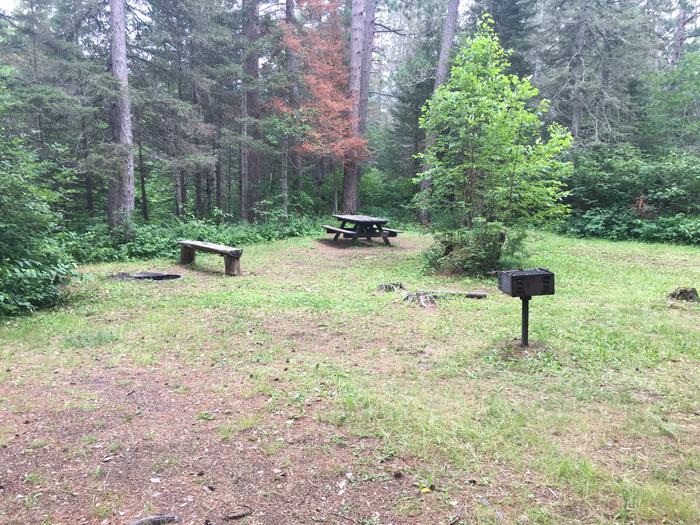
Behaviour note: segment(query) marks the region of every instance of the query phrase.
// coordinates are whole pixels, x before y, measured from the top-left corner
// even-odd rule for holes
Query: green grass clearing
[[[65,307],[0,324],[1,406],[15,416],[0,423],[0,452],[19,445],[13,431],[26,413],[79,414],[93,429],[75,436],[75,448],[129,456],[135,443],[146,447],[162,438],[156,419],[158,408],[202,439],[215,439],[217,446],[259,450],[265,461],[277,461],[275,480],[292,483],[285,470],[299,468],[301,459],[288,456],[297,443],[283,436],[290,429],[318,424],[321,457],[354,451],[364,440],[379,443],[368,459],[357,453],[349,491],[370,483],[391,483],[392,473],[376,467],[404,460],[414,495],[398,494],[377,504],[398,523],[430,523],[434,512],[464,515],[464,523],[697,523],[700,519],[700,366],[700,305],[670,304],[665,296],[678,286],[700,285],[700,251],[696,248],[580,240],[533,232],[528,265],[548,267],[557,274],[557,295],[531,301],[531,350],[518,352],[510,343],[519,333],[519,302],[497,292],[494,281],[444,277],[423,273],[420,251],[430,240],[418,235],[402,236],[395,247],[335,248],[311,239],[296,239],[252,247],[243,254],[243,278],[222,277],[219,257],[205,255],[176,282],[142,283],[109,280],[105,276],[118,271],[176,268],[170,260],[97,265],[81,269],[93,276],[71,287],[72,301]],[[411,289],[487,289],[490,297],[479,301],[454,298],[426,311],[403,303],[400,294],[375,294],[377,284],[400,281]],[[31,435],[23,446],[32,453],[59,448],[65,436]],[[111,420],[101,426],[97,413],[112,407],[134,435],[101,437],[117,424]],[[143,380],[120,370],[140,370],[162,386],[157,398],[140,400]],[[67,377],[60,397],[24,395],[55,387],[58,378]],[[33,498],[30,512],[55,512],[48,498]],[[349,512],[358,522],[375,518],[352,504]],[[91,507],[100,518],[112,505],[98,499]],[[167,463],[176,465],[188,456],[180,450]]]

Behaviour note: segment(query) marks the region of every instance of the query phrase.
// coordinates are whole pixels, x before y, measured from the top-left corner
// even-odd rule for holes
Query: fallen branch
[[[425,308],[429,308],[435,305],[438,300],[453,297],[463,297],[477,299],[482,299],[487,297],[486,292],[470,292],[448,291],[418,291],[415,293],[409,293],[404,298],[404,302],[414,303],[418,303],[419,306]]]
[[[487,293],[478,291],[469,291],[465,292],[461,291],[422,291],[418,290],[416,294],[430,295],[438,299],[445,298],[453,296],[471,298],[476,299],[480,299],[487,298]]]
[[[388,283],[380,284],[376,289],[377,292],[394,292],[398,290],[406,290],[402,282],[396,282],[394,283]]]
[[[135,520],[129,523],[129,525],[166,525],[172,523],[179,523],[180,521],[179,516],[173,515],[155,515]]]

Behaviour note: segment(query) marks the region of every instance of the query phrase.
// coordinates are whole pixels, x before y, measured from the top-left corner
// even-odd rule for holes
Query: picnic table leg
[[[341,234],[339,232],[334,235],[334,241],[338,241],[339,238]],[[346,221],[341,221],[340,228],[340,229],[344,229],[346,224]]]
[[[358,238],[358,236],[360,229],[360,225],[356,224],[353,225],[351,229],[355,234],[356,235],[352,236],[352,243],[356,243]],[[344,220],[343,224],[346,224]]]
[[[383,235],[383,229],[381,224],[377,224],[376,226],[377,230],[380,234],[386,246],[391,244],[388,238],[388,236]]]
[[[373,225],[371,224],[369,225],[363,225],[362,228],[363,236],[365,236],[368,242],[371,242],[372,236]]]
[[[225,275],[236,276],[240,276],[240,258],[228,255],[224,255],[225,271]]]
[[[195,259],[195,249],[187,246],[181,245],[180,263],[184,265],[193,263]]]

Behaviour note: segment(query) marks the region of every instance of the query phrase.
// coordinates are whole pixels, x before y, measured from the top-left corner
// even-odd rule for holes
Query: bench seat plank
[[[229,255],[233,257],[240,257],[242,253],[241,249],[218,244],[200,241],[183,240],[178,242],[184,246],[198,250],[225,255]]]
[[[328,225],[324,225],[322,226],[326,231],[328,233],[340,233],[353,236],[357,235],[357,231],[349,230],[341,228]]]

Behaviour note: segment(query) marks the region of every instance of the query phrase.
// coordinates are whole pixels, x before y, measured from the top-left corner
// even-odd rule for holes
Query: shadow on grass
[[[341,250],[357,248],[374,248],[397,249],[402,249],[402,247],[394,242],[390,245],[386,245],[381,239],[374,241],[368,241],[365,239],[359,239],[355,240],[351,239],[338,239],[337,241],[330,238],[324,238],[322,239],[316,239],[316,242],[325,246]]]

